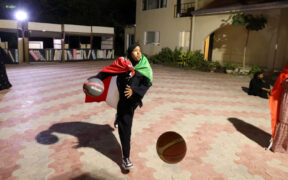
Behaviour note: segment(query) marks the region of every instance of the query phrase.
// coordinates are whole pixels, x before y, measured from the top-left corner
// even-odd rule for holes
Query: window
[[[43,41],[29,41],[29,49],[43,49]]]
[[[167,7],[167,0],[142,0],[142,10],[148,10],[152,9],[165,8]]]
[[[147,31],[146,33],[145,31],[144,38],[145,40],[145,44],[150,44],[159,45],[160,41],[160,32],[158,31]]]
[[[135,40],[134,39],[134,34],[127,34],[127,49],[130,45],[134,44]]]
[[[61,49],[62,45],[61,39],[53,39],[54,49]]]
[[[179,32],[179,47],[188,48],[190,43],[190,32],[188,31],[181,31],[183,32]]]

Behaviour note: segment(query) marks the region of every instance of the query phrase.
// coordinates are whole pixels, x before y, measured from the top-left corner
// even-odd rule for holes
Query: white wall
[[[274,68],[278,70],[282,70],[285,65],[288,64],[288,20],[287,22],[288,16],[288,8],[281,10],[281,17],[279,21],[279,25],[277,42],[277,49],[275,52],[275,60],[273,63]]]
[[[13,20],[0,20],[0,29],[17,29],[17,23],[18,25],[17,21]]]
[[[44,23],[28,22],[28,29],[30,30],[43,31],[58,32],[62,32],[61,27],[61,25],[59,24],[54,24]]]
[[[136,11],[136,32],[135,41],[140,43],[142,47],[142,51],[146,54],[150,55],[160,52],[161,48],[168,47],[172,49],[176,48],[178,45],[179,31],[190,31],[191,23],[191,17],[174,18],[174,7],[177,3],[177,0],[167,0],[167,8],[156,9],[150,10],[142,11],[142,0],[137,0]],[[144,35],[145,31],[160,31],[160,46],[152,45],[144,45]]]
[[[280,68],[281,69],[284,65],[288,63],[288,50],[287,45],[288,36],[287,32],[288,26],[287,17],[288,19],[288,13],[287,9],[274,9],[270,10],[266,10],[250,12],[246,12],[255,15],[264,15],[267,19],[267,25],[263,30],[250,32],[248,41],[246,59],[246,63],[260,66],[268,70]],[[214,42],[212,56],[212,60],[223,62],[229,61],[241,64],[243,59],[243,52],[247,34],[245,27],[238,27],[225,24],[222,20],[227,19],[230,14],[225,14],[195,16],[194,32],[192,36],[192,46],[193,50],[199,50],[204,51],[205,38],[214,32]],[[277,52],[274,48],[278,42],[278,47]]]
[[[64,30],[65,32],[78,33],[85,33],[90,34],[91,32],[91,26],[74,25],[68,24],[64,24]]]
[[[92,26],[92,33],[105,34],[114,34],[114,28],[112,27],[108,27],[96,26]]]

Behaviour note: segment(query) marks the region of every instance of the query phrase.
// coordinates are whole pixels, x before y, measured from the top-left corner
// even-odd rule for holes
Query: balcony
[[[195,10],[195,2],[191,3],[187,3],[177,4],[174,6],[174,16],[175,18],[180,17],[187,17],[192,16],[191,13],[191,12]]]

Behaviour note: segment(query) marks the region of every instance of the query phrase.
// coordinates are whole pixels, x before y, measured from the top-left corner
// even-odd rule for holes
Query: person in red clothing
[[[269,101],[271,116],[272,133],[270,146],[267,148],[270,149],[274,152],[277,152],[288,153],[288,64],[287,64],[278,77],[273,87]]]

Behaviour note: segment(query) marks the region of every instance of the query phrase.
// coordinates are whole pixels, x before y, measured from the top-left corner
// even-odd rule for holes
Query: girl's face
[[[259,74],[258,77],[260,79],[264,78],[264,74]]]
[[[141,50],[139,46],[136,46],[133,51],[132,50],[131,57],[136,61],[140,61],[142,53],[141,54]]]

